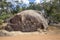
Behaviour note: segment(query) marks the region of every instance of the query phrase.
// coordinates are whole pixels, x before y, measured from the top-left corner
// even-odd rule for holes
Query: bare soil
[[[57,35],[49,35],[51,34],[46,35],[36,34],[30,35],[32,34],[26,34],[24,35],[20,35],[9,37],[0,37],[0,40],[60,40],[60,35],[56,34]]]

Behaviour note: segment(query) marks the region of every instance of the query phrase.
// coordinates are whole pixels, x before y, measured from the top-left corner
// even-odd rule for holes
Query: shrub
[[[0,25],[3,25],[1,24],[5,21],[1,19],[0,19]]]

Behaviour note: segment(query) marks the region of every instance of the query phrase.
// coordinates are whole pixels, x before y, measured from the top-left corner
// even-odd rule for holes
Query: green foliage
[[[60,1],[58,0],[53,0],[55,1],[51,1],[48,3],[43,3],[44,8],[46,13],[47,18],[49,18],[49,20],[56,21],[60,22]]]
[[[1,16],[0,14],[0,19],[4,20],[10,17],[11,15],[12,14],[8,14],[4,12],[2,12]]]
[[[29,6],[30,7],[25,8],[27,9],[38,10],[40,11],[42,7],[41,8],[40,4],[35,4],[31,2]]]
[[[20,6],[18,4],[16,7],[16,12],[18,13],[20,9]]]
[[[0,19],[0,25],[2,25],[3,21],[4,20]]]
[[[0,16],[0,26],[4,21],[4,20],[12,16],[12,14],[8,14],[4,12],[2,12],[2,14]]]
[[[6,12],[2,12],[2,14],[0,16],[0,24],[1,26],[5,19],[6,19],[12,16],[12,14],[7,14]]]

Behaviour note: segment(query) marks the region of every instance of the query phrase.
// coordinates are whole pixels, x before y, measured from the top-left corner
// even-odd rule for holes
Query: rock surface
[[[42,13],[38,13],[38,11],[32,10],[27,10],[23,11],[17,14],[13,17],[8,20],[8,24],[5,28],[5,30],[10,31],[16,31],[29,32],[37,31],[39,29],[46,30],[48,28],[48,24],[46,20],[43,16]]]

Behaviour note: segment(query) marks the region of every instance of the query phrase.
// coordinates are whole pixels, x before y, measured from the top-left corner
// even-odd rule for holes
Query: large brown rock
[[[8,24],[5,28],[5,30],[12,31],[16,31],[29,32],[37,31],[39,29],[46,30],[48,26],[46,19],[43,17],[42,13],[39,14],[38,11],[32,10],[26,10],[24,11],[23,11],[17,14],[13,17],[8,20]]]

